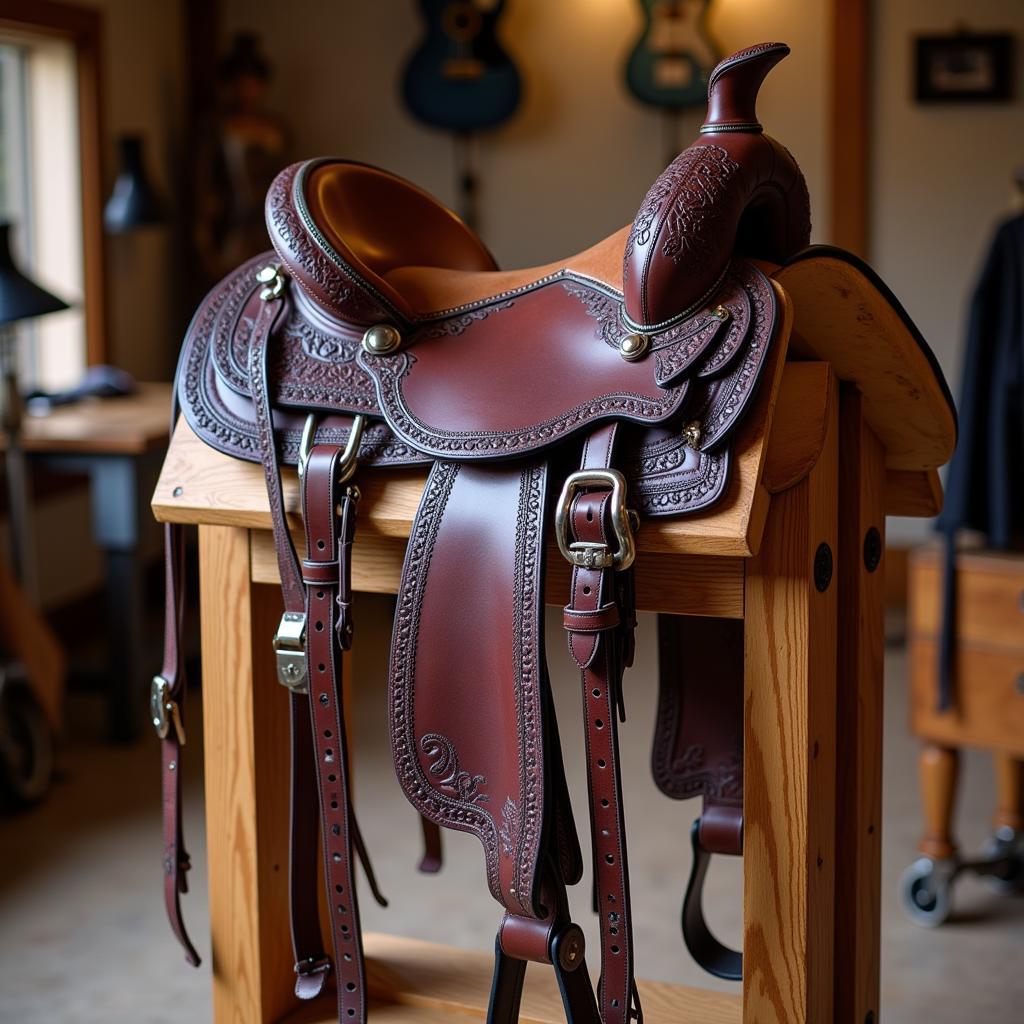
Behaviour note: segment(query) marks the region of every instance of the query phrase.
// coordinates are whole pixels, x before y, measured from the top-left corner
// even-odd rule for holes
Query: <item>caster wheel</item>
[[[48,791],[52,776],[54,760],[53,741],[49,726],[35,697],[25,681],[12,676],[12,667],[7,665],[0,695],[0,805],[11,810],[25,809],[41,800]]]
[[[1018,837],[1007,840],[1001,839],[998,835],[987,842],[981,851],[984,858],[993,860],[1005,858],[1007,863],[999,868],[998,873],[984,874],[983,879],[987,887],[1000,894],[1024,894],[1024,845]]]
[[[948,919],[951,909],[951,899],[952,865],[937,863],[929,858],[920,858],[907,868],[901,878],[899,888],[900,901],[904,911],[910,920],[922,927],[937,927]]]

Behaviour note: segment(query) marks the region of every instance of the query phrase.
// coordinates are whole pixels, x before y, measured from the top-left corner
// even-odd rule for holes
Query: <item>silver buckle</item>
[[[357,467],[358,453],[365,425],[365,418],[363,414],[357,414],[353,418],[346,445],[341,457],[340,466],[339,485],[347,482],[354,474]],[[318,418],[316,414],[310,412],[305,421],[300,439],[297,469],[300,480],[303,475],[314,445]]]
[[[152,723],[158,736],[162,740],[167,738],[173,724],[178,742],[183,747],[186,743],[185,732],[181,721],[178,703],[170,695],[170,685],[164,677],[158,675],[153,678],[151,686],[150,705]]]
[[[284,612],[273,640],[273,649],[275,653],[278,679],[281,684],[295,694],[309,694],[305,647],[306,633],[306,617],[304,613]]]
[[[635,560],[636,550],[633,528],[633,517],[625,505],[626,482],[622,473],[613,469],[577,470],[565,480],[556,509],[556,537],[560,553],[574,566],[587,569],[615,568],[618,572],[629,568]],[[577,492],[592,487],[602,487],[611,489],[611,521],[617,544],[617,551],[611,552],[606,544],[595,542],[569,542],[569,514],[572,501]]]

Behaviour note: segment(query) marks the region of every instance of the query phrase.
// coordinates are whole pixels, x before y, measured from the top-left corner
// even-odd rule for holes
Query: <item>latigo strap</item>
[[[349,649],[352,640],[350,557],[355,528],[358,491],[343,481],[343,451],[333,446],[315,446],[304,464],[302,484],[302,501],[307,543],[301,574],[305,588],[305,615],[308,626],[306,646],[312,731],[318,769],[316,773],[321,815],[325,881],[330,902],[330,926],[333,945],[339,1020],[366,1020],[366,982],[355,879],[354,849],[356,831],[352,815],[342,673],[343,652]]]

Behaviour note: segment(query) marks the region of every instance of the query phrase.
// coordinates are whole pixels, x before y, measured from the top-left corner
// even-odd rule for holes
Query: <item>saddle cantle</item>
[[[207,295],[188,330],[179,367],[178,400],[193,431],[219,451],[264,465],[286,610],[274,639],[279,679],[291,692],[293,750],[292,913],[298,996],[314,998],[335,973],[339,1020],[365,1020],[366,996],[353,863],[360,858],[378,895],[349,798],[340,660],[352,637],[349,555],[355,536],[359,492],[350,482],[357,469],[424,464],[431,467],[408,545],[397,601],[389,674],[390,731],[398,782],[426,822],[472,833],[482,842],[489,892],[502,908],[489,1020],[515,1021],[526,961],[552,964],[571,1020],[624,1024],[642,1017],[634,977],[626,837],[619,771],[617,725],[624,716],[623,673],[633,660],[633,537],[641,516],[695,514],[714,505],[726,491],[735,429],[756,393],[782,318],[775,288],[756,261],[786,259],[809,242],[809,207],[804,179],[789,152],[762,132],[754,111],[757,88],[789,48],[769,43],[730,56],[710,76],[708,116],[699,138],[654,182],[631,225],[571,259],[527,270],[500,271],[479,239],[453,214],[419,188],[383,170],[339,159],[308,161],[283,170],[267,194],[267,225],[274,251],[244,264]],[[543,647],[544,543],[552,531],[573,572],[564,617],[568,653],[579,669],[586,730],[595,891],[601,934],[601,982],[595,995],[585,967],[582,931],[571,920],[565,888],[581,879],[583,862],[567,793]],[[742,755],[734,757],[729,794],[711,777],[685,769],[682,794],[671,790],[680,702],[671,692],[675,648],[664,638],[659,784],[672,796],[705,793],[709,849],[740,852]],[[172,720],[184,686],[176,667],[179,579],[169,573],[168,652],[159,699],[167,764],[181,756]],[[192,958],[177,906],[186,868],[174,779],[165,787],[168,911]],[[297,555],[285,522],[280,476],[283,463],[300,468],[306,550]],[[318,816],[322,829],[333,957],[324,952],[315,905]],[[724,752],[739,728],[739,712],[701,701],[701,716],[717,716]],[[693,929],[701,924],[698,878],[687,899]],[[170,533],[168,565],[178,566],[177,538]],[[731,686],[742,664],[725,668]]]

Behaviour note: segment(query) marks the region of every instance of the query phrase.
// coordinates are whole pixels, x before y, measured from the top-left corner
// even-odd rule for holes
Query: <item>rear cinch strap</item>
[[[632,1020],[642,1021],[642,1011],[634,981],[633,950],[625,827],[622,801],[617,730],[619,717],[624,717],[621,683],[625,664],[632,659],[634,614],[632,606],[631,568],[619,573],[614,567],[590,568],[574,564],[569,602],[565,608],[564,621],[570,654],[581,672],[596,892],[601,938],[601,980],[598,992],[602,1024],[627,1024]],[[570,543],[616,550],[617,540],[610,525],[611,492],[604,487],[578,492],[571,502],[568,526]],[[616,429],[613,424],[599,429],[586,440],[580,469],[584,470],[611,468]]]

